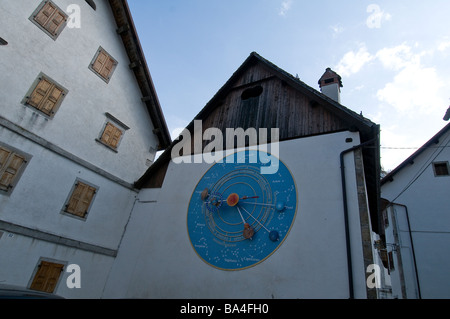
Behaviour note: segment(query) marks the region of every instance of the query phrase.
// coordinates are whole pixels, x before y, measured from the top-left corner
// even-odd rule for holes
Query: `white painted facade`
[[[122,42],[116,31],[117,27],[113,17],[111,8],[106,1],[96,1],[97,7],[96,12],[84,1],[79,1],[80,13],[80,28],[70,28],[68,24],[55,41],[29,20],[30,17],[40,2],[32,0],[2,1],[1,36],[10,44],[1,47],[0,56],[2,61],[9,61],[0,65],[0,78],[3,95],[0,107],[0,114],[9,120],[31,132],[131,184],[138,179],[147,168],[146,160],[152,157],[150,147],[157,148],[158,142],[144,104],[141,100],[142,96],[132,71],[129,67],[130,62]],[[21,103],[41,71],[67,89],[68,93],[53,119],[49,119]],[[131,128],[124,135],[117,154],[95,141],[99,136],[106,120],[106,111]],[[88,68],[100,46],[119,62],[108,84]],[[54,3],[64,11],[74,2],[70,0],[55,0]]]
[[[156,135],[135,76],[129,66],[130,62],[119,33],[108,1],[97,1],[95,11],[84,1],[76,1],[79,10],[80,28],[72,28],[67,25],[57,39],[53,40],[29,19],[41,2],[33,0],[15,1],[2,1],[0,5],[0,36],[9,43],[0,47],[0,93],[0,145],[14,149],[29,156],[29,160],[13,191],[7,194],[0,192],[0,283],[29,287],[40,259],[58,262],[66,265],[78,264],[82,271],[82,289],[68,289],[65,282],[68,274],[61,274],[55,294],[70,298],[100,298],[137,194],[132,185],[148,168],[159,143]],[[21,102],[41,72],[69,91],[52,119]],[[64,207],[72,188],[77,180],[94,185],[97,191],[86,218],[82,219],[63,213]],[[107,118],[107,112],[128,127],[116,152],[97,142]],[[100,46],[119,62],[108,84],[88,68]],[[75,2],[69,0],[52,0],[58,7],[65,11]]]
[[[382,197],[392,203],[386,212],[388,223],[386,227],[386,243],[388,250],[393,252],[395,269],[391,274],[393,282],[393,293],[399,298],[450,298],[450,272],[450,256],[447,251],[450,244],[450,216],[449,212],[450,202],[450,176],[436,176],[433,166],[434,163],[450,163],[450,131],[447,124],[438,138],[434,138],[421,149],[421,153],[414,157],[412,162],[408,159],[403,167],[392,176],[393,180],[385,182],[382,186]]]
[[[207,264],[199,258],[190,243],[187,228],[187,210],[192,193],[198,181],[213,164],[170,163],[162,188],[158,189],[144,189],[140,192],[117,257],[111,272],[103,297],[110,298],[290,298],[348,298],[349,294],[345,231],[340,168],[340,152],[359,144],[359,133],[341,132],[280,142],[279,158],[289,169],[296,183],[298,196],[298,208],[296,218],[287,238],[278,250],[266,260],[255,266],[244,270],[232,271],[219,270]],[[344,156],[346,171],[352,260],[355,298],[367,298],[365,269],[363,255],[360,214],[358,202],[354,154],[350,152]],[[351,137],[352,142],[345,141]]]

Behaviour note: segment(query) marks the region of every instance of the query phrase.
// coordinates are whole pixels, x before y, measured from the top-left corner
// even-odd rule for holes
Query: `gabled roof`
[[[398,166],[384,177],[381,181],[381,186],[388,182],[392,182],[394,180],[394,176],[402,170],[407,167],[414,163],[414,160],[421,154],[429,148],[438,143],[439,143],[440,138],[450,130],[450,123],[449,123],[421,147]]]
[[[118,27],[117,32],[121,37],[130,61],[129,67],[133,70],[142,94],[142,101],[145,103],[154,127],[153,133],[158,137],[159,143],[159,151],[169,147],[172,141],[156,92],[140,42],[128,4],[126,0],[108,0],[112,9],[115,20]]]
[[[376,124],[365,118],[359,114],[349,109],[318,91],[312,88],[300,80],[264,58],[254,51],[249,56],[219,91],[215,95],[194,119],[194,120],[201,119],[215,107],[215,102],[228,92],[237,78],[241,76],[249,67],[255,63],[260,62],[273,69],[276,75],[293,86],[301,90],[313,98],[324,101],[323,105],[329,108],[329,110],[353,124],[361,133],[370,132]],[[193,124],[193,121],[188,125],[188,129]]]
[[[197,115],[186,128],[192,130],[194,122],[194,120],[200,120],[206,118],[217,106],[217,102],[224,98],[232,88],[236,80],[250,68],[254,63],[262,63],[272,70],[275,75],[290,85],[308,95],[312,101],[317,101],[331,112],[344,119],[355,130],[361,132],[362,142],[369,140],[378,135],[379,129],[378,125],[349,109],[323,94],[307,85],[297,78],[278,67],[255,52],[252,52],[249,56],[233,74],[230,78]],[[170,160],[170,153],[172,148],[178,141],[174,141],[170,147],[160,157],[156,162],[136,183],[136,187],[141,188],[147,178],[168,160]]]
[[[369,204],[373,226],[375,231],[378,229],[378,222],[380,191],[380,169],[379,136],[380,129],[378,125],[367,119],[307,85],[295,77],[278,67],[255,52],[252,52],[239,68],[235,71],[231,77],[206,105],[198,114],[186,128],[193,133],[194,121],[207,119],[210,114],[218,107],[228,94],[232,91],[237,80],[243,76],[251,67],[259,63],[267,67],[273,77],[277,78],[301,93],[309,99],[311,107],[315,104],[320,105],[335,116],[346,122],[346,129],[360,132],[361,143],[371,141],[375,141],[375,146],[364,148],[362,149]],[[173,142],[158,159],[139,180],[135,182],[135,187],[139,189],[145,187],[145,185],[153,185],[153,181],[156,179],[164,178],[165,172],[171,159],[171,153],[172,149],[178,141],[178,139]],[[299,138],[299,136],[293,136],[289,138]]]

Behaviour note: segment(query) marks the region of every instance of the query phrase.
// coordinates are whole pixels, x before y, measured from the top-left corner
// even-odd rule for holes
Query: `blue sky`
[[[309,86],[319,90],[317,82],[328,66],[343,76],[341,101],[343,105],[381,125],[382,164],[385,169],[393,169],[447,124],[442,119],[450,103],[450,35],[448,15],[450,11],[450,0],[417,1],[393,0],[370,1],[354,0],[331,1],[279,0],[128,0],[132,14],[169,129],[175,135],[192,120],[250,54],[255,51],[287,72],[296,75]]]

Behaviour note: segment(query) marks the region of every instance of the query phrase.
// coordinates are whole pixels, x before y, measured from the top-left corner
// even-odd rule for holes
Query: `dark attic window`
[[[333,83],[334,82],[334,78],[329,78],[331,79],[327,79],[323,82],[325,82],[325,84]]]
[[[243,101],[247,100],[251,98],[255,98],[260,96],[263,92],[263,88],[260,86],[255,86],[257,87],[250,88],[246,90],[242,93],[241,98]]]
[[[86,0],[87,4],[89,4],[95,11],[96,9],[96,5],[94,1],[92,0]]]
[[[435,162],[437,163],[433,163],[433,165],[435,176],[448,176],[450,175],[449,170],[449,166],[448,162]]]
[[[6,45],[9,43],[7,41],[0,37],[0,45]]]

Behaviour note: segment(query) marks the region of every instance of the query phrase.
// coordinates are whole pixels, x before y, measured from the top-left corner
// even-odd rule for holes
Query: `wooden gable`
[[[203,130],[213,126],[225,132],[226,128],[241,128],[245,130],[252,127],[256,129],[263,128],[278,128],[280,132],[280,140],[283,140],[338,131],[348,129],[353,125],[329,110],[320,102],[304,90],[299,89],[299,84],[295,85],[295,79],[288,81],[281,76],[277,72],[262,61],[253,61],[243,74],[238,76],[225,91],[215,98],[196,119],[202,119]]]
[[[253,51],[241,66],[200,112],[187,127],[192,137],[190,149],[194,155],[194,120],[202,120],[202,133],[209,128],[217,128],[224,132],[228,128],[252,128],[278,128],[280,132],[279,141],[347,130],[360,132],[362,143],[378,137],[379,126],[350,110],[307,85],[263,58]],[[167,167],[166,163],[170,161],[171,151],[174,145],[178,143],[178,138],[160,157],[157,161],[135,185],[137,188],[154,187],[160,183],[151,180],[153,176],[165,176],[157,171]],[[366,151],[365,161],[368,166],[376,167],[379,163],[379,154],[373,151]],[[211,141],[203,141],[202,150]],[[372,175],[377,178],[378,170],[375,170]],[[268,137],[270,143],[270,133]]]
[[[279,128],[279,141],[346,130],[361,132],[363,142],[377,134],[378,129],[377,125],[306,85],[298,79],[280,69],[254,52],[249,57],[187,127],[193,137],[194,120],[201,120],[203,132],[209,128],[217,128],[224,132],[229,128],[255,128],[258,132],[258,128]],[[211,141],[203,141],[202,150]],[[192,153],[194,153],[193,138],[191,144]],[[226,140],[222,149],[226,149]]]
[[[194,120],[201,120],[203,133],[207,128],[217,128],[224,132],[229,128],[255,129],[264,128],[268,129],[279,128],[279,141],[348,130],[360,133],[361,143],[375,141],[372,147],[362,149],[363,155],[364,168],[371,209],[374,213],[372,222],[376,222],[378,213],[380,164],[379,151],[379,126],[324,95],[299,80],[253,52],[233,75],[200,112],[187,127],[191,134],[191,153],[195,153],[194,140]],[[135,184],[136,189],[161,187],[174,145],[178,143],[178,138],[172,144]],[[202,144],[201,152],[210,141],[205,140]],[[222,148],[226,150],[226,137]]]

